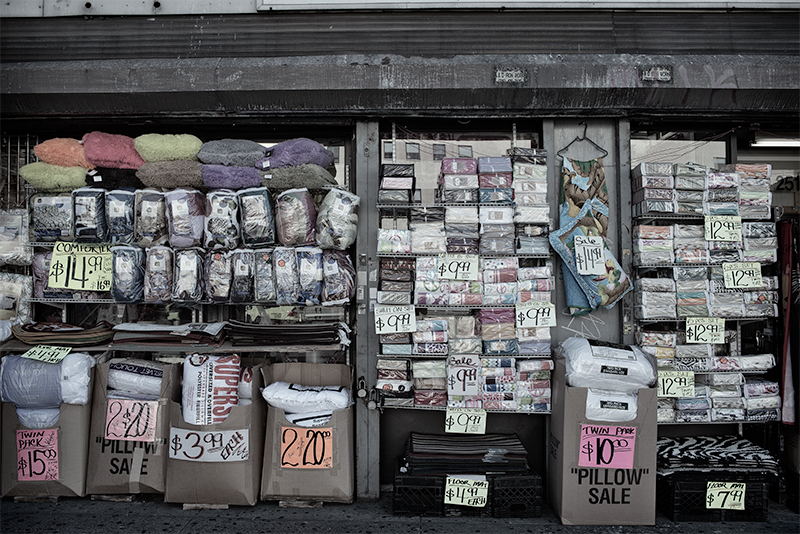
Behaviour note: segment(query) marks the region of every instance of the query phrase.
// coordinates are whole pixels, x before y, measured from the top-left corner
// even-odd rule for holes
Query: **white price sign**
[[[445,432],[450,433],[475,434],[485,434],[486,420],[486,411],[482,409],[458,408],[447,408],[445,420]]]
[[[489,484],[484,475],[468,475],[452,476],[448,475],[446,479],[444,503],[464,506],[479,507],[485,507],[488,502]]]
[[[606,273],[605,263],[603,249],[603,239],[599,236],[588,236],[574,235],[575,259],[578,273],[582,275],[600,275]]]
[[[374,312],[375,330],[377,334],[383,334],[407,332],[415,332],[416,328],[415,309],[413,305],[405,305],[403,306],[375,306]]]
[[[457,254],[453,254],[447,255],[443,254],[438,257],[438,265],[437,269],[440,279],[455,280],[479,280],[479,275],[478,267],[479,263],[479,255]]]
[[[763,283],[760,264],[756,262],[745,262],[741,263],[729,263],[723,264],[723,280],[725,288],[729,289],[761,287]]]
[[[701,317],[688,317],[686,320],[686,343],[723,344],[725,341],[725,318]]]
[[[657,396],[662,397],[694,397],[694,372],[690,371],[681,371],[659,370],[657,384]]]
[[[245,461],[249,459],[249,429],[221,431],[197,431],[170,427],[169,457],[173,459],[202,462],[222,462]]]
[[[737,216],[705,216],[705,241],[742,241],[742,226],[741,217]]]
[[[707,481],[706,504],[706,509],[720,509],[741,510],[745,510],[745,500],[746,484],[738,482],[717,482]]]
[[[550,327],[556,326],[556,312],[554,303],[540,301],[534,301],[516,305],[516,327],[521,328]]]
[[[478,366],[447,365],[447,389],[448,395],[459,395],[474,396],[480,393]]]

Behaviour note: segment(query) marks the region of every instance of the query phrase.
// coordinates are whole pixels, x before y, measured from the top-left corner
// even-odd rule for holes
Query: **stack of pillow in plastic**
[[[240,358],[237,354],[211,355],[194,353],[186,357],[183,364],[182,397],[182,414],[185,422],[194,425],[208,425],[224,422],[230,414],[232,408],[241,405],[248,405],[252,403],[252,391],[253,367],[241,364]]]
[[[333,415],[334,411],[349,407],[352,403],[350,389],[343,386],[311,386],[280,381],[276,381],[263,388],[261,392],[269,406],[284,410],[286,419],[293,424],[303,427],[315,427],[327,424]]]

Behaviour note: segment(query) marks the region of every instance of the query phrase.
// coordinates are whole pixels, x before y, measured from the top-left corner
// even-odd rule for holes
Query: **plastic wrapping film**
[[[333,189],[326,194],[320,205],[316,221],[316,242],[319,247],[329,249],[344,250],[355,242],[358,222],[358,208],[360,204],[360,197],[349,192],[337,189]]]
[[[480,241],[479,253],[484,254],[514,254],[516,250],[515,245],[515,237],[499,238],[488,238],[484,237]]]
[[[657,423],[672,423],[676,422],[676,411],[672,408],[657,408]]]
[[[711,410],[705,409],[707,410],[684,410],[675,412],[675,423],[697,423],[710,422],[711,418],[710,414]]]
[[[475,189],[479,187],[479,182],[477,174],[443,174],[440,179],[442,186],[444,190],[464,190]]]
[[[744,222],[742,225],[742,233],[744,238],[758,238],[777,237],[776,226],[774,222]]]
[[[702,237],[676,237],[673,241],[673,246],[675,250],[703,250],[708,249],[708,242]]]
[[[230,301],[236,303],[247,303],[254,302],[255,298],[254,293],[254,266],[255,260],[254,251],[250,249],[237,249],[230,252],[230,257],[232,273],[232,278],[230,294]]]
[[[108,229],[105,210],[105,190],[91,187],[83,187],[73,191],[74,229],[74,239],[79,242],[104,242],[108,240]]]
[[[411,253],[411,232],[408,230],[378,229],[378,243],[377,245],[379,253]]]
[[[711,404],[709,398],[677,398],[675,408],[680,411],[693,410],[707,410],[711,408]]]
[[[550,245],[548,237],[532,237],[518,236],[516,239],[516,254],[548,255],[550,251]]]
[[[479,223],[478,207],[447,207],[445,213],[445,223],[460,223],[464,224],[475,223],[475,224]]]
[[[633,212],[633,216],[640,216],[652,213],[675,213],[675,205],[673,200],[644,200],[641,202],[632,205]]]
[[[741,260],[747,262],[772,263],[777,262],[777,249],[747,250],[743,251],[741,255]]]
[[[726,422],[745,421],[745,410],[733,408],[720,408],[711,410],[711,420],[714,422]]]
[[[673,240],[667,239],[644,239],[640,238],[633,240],[633,251],[637,253],[646,252],[672,251],[674,246]]]
[[[517,354],[519,351],[517,339],[508,339],[506,340],[483,340],[483,352],[486,354]]]
[[[521,281],[539,279],[550,279],[553,275],[552,268],[549,264],[548,266],[522,268],[518,268],[517,273],[517,278]]]
[[[135,192],[135,240],[137,245],[144,248],[165,243],[168,238],[168,226],[164,193],[154,189],[142,189]]]
[[[355,297],[356,285],[356,271],[351,259],[345,252],[336,250],[324,250],[322,258],[324,281],[323,279],[322,306],[342,305],[348,303]]]
[[[547,204],[547,193],[518,192],[515,193],[513,198],[517,206],[529,206]]]
[[[701,280],[708,279],[708,268],[704,266],[677,266],[673,268],[673,277],[676,281],[685,280]]]
[[[477,174],[478,167],[477,160],[470,158],[443,158],[441,164],[441,174]]]
[[[650,345],[675,348],[677,342],[677,334],[673,332],[647,331],[638,331],[636,335],[637,345]]]
[[[133,190],[117,189],[116,190],[108,191],[105,198],[106,206],[105,210],[108,223],[108,230],[109,240],[112,245],[129,245],[134,243],[135,229],[135,203],[136,195]]]
[[[382,189],[378,191],[378,203],[381,204],[394,204],[392,203],[406,204],[411,202],[410,190],[400,190]]]
[[[116,358],[109,361],[108,380],[108,388],[133,393],[158,397],[161,391],[164,363],[133,358]]]
[[[480,188],[511,188],[513,184],[513,172],[487,172],[485,173],[479,173],[478,178],[479,183],[478,184]]]
[[[634,177],[645,176],[666,176],[670,177],[673,176],[674,170],[674,164],[670,163],[648,162],[643,162],[633,167],[631,170]]]
[[[777,237],[773,237],[751,238],[744,238],[743,240],[744,248],[746,251],[762,249],[773,249],[777,248],[778,244]]]
[[[512,172],[513,169],[510,156],[485,156],[478,158],[478,172],[481,173],[506,172]]]
[[[674,224],[673,229],[675,238],[704,238],[705,232],[703,225],[691,224]]]
[[[511,188],[483,188],[479,189],[479,202],[482,204],[508,204],[514,201],[514,190]]]
[[[744,397],[716,397],[711,399],[712,409],[745,409]]]
[[[297,255],[294,248],[282,247],[276,247],[273,252],[273,265],[276,284],[276,302],[278,306],[293,305],[298,303],[300,292],[300,281]]]
[[[183,366],[182,397],[182,413],[185,422],[194,425],[207,425],[223,422],[229,414],[231,409],[239,403],[238,392],[238,387],[240,372],[240,359],[238,355],[234,354],[219,356],[200,354],[195,353],[186,357]]]
[[[710,203],[738,203],[739,196],[738,189],[734,188],[732,189],[710,189],[705,192],[705,200]]]
[[[733,372],[727,372],[723,373],[711,373],[702,375],[698,375],[695,379],[696,383],[699,383],[711,385],[741,385],[745,382],[743,373]]]
[[[674,237],[674,233],[673,226],[645,225],[638,225],[633,228],[632,237],[636,239],[649,239],[672,240]]]
[[[674,287],[677,292],[709,291],[709,281],[705,279],[698,279],[694,280],[682,280],[674,281]]]
[[[115,302],[129,304],[143,301],[144,293],[145,264],[144,266],[145,251],[138,247],[127,245],[111,246],[112,260],[112,274],[111,295]]]
[[[314,245],[317,221],[317,209],[312,196],[306,188],[286,190],[276,197],[276,232],[279,242],[284,246],[303,245]]]
[[[673,189],[661,189],[649,188],[647,189],[641,189],[633,193],[632,198],[632,203],[638,203],[647,200],[653,200],[670,201],[676,199],[676,191]]]
[[[709,202],[704,204],[704,215],[717,215],[736,216],[740,214],[738,203],[734,202]]]
[[[592,388],[588,388],[585,409],[585,417],[590,420],[594,421],[617,422],[627,422],[636,419],[637,415],[638,397],[635,392],[627,393]]]
[[[587,339],[572,337],[561,342],[558,350],[566,361],[566,381],[571,386],[605,389],[629,393],[634,393],[640,388],[652,387],[656,380],[656,367],[654,359],[635,346],[626,349],[601,346],[592,346]]]
[[[33,240],[46,242],[60,240],[71,240],[73,235],[73,199],[69,193],[61,194],[54,194],[38,193],[31,196],[30,201],[31,220],[30,225]]]
[[[708,263],[709,256],[707,250],[676,249],[674,253],[675,258],[674,263]]]
[[[545,205],[539,206],[527,206],[515,208],[514,217],[514,223],[535,223],[548,224],[550,221],[550,211],[549,206]]]
[[[296,251],[298,265],[299,279],[299,287],[300,291],[297,302],[308,306],[320,304],[324,277],[323,268],[323,250],[317,247],[298,247]]]
[[[739,250],[712,250],[708,252],[708,262],[714,264],[736,263],[743,260],[746,261],[754,261],[745,259],[748,256],[741,254]]]
[[[172,302],[196,303],[202,301],[204,292],[203,287],[204,269],[205,259],[203,250],[198,248],[175,250],[174,275],[174,281],[172,293]]]
[[[635,289],[640,292],[669,292],[674,293],[676,290],[676,283],[674,280],[666,278],[640,278],[635,280],[634,285]]]
[[[442,192],[442,201],[449,204],[462,203],[477,203],[479,199],[479,193],[477,187],[476,189],[464,190],[447,190]]]
[[[515,194],[526,193],[531,193],[546,194],[548,190],[548,185],[546,181],[542,181],[527,179],[515,179],[513,186]]]
[[[12,403],[18,408],[56,408],[62,403],[84,405],[89,402],[90,395],[89,386],[91,379],[91,369],[96,361],[87,353],[71,352],[59,364],[47,363],[17,355],[4,356],[0,362],[0,381],[2,401]]]
[[[198,190],[182,189],[175,189],[165,193],[166,208],[168,219],[169,243],[173,248],[188,248],[202,246],[205,222],[205,197]]]
[[[0,266],[5,265],[27,266],[32,264],[34,257],[33,248],[29,246],[29,233],[28,214],[25,209],[0,211]]]
[[[641,189],[670,189],[674,188],[674,178],[671,176],[638,176],[633,178],[632,183],[632,187],[634,191]]]
[[[231,298],[232,268],[231,253],[222,251],[214,251],[207,254],[205,260],[205,295],[207,299],[215,303],[222,303],[229,302]]]
[[[232,190],[222,189],[209,192],[206,196],[206,212],[204,242],[207,249],[234,249],[239,243],[240,228],[239,223],[239,209],[236,195]]]
[[[172,249],[164,246],[155,246],[147,249],[145,267],[144,290],[143,300],[147,303],[167,303],[171,302],[173,282],[174,256]]]
[[[543,182],[547,182],[547,166],[545,165],[521,162],[515,161],[513,164],[513,169],[512,171],[514,179],[529,179]]]
[[[416,390],[414,393],[414,406],[447,406],[447,390]]]
[[[451,339],[448,343],[450,354],[471,354],[480,353],[482,349],[482,344],[480,338],[464,338],[462,339]]]

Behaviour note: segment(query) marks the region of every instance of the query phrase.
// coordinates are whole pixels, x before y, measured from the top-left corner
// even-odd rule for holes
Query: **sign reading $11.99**
[[[407,305],[403,306],[375,306],[374,311],[374,318],[375,330],[377,334],[385,334],[407,332],[415,332],[416,328],[415,309],[413,305]]]

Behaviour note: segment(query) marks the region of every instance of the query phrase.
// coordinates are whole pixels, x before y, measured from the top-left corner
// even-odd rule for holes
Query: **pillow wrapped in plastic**
[[[257,247],[275,244],[275,223],[273,202],[269,189],[262,187],[240,190],[237,194],[241,211],[242,226],[241,230],[243,245],[250,247]]]
[[[144,251],[138,247],[121,245],[112,247],[112,268],[113,272],[111,290],[112,298],[118,303],[134,303],[142,301],[144,293]]]
[[[228,416],[232,408],[239,404],[238,389],[240,370],[240,357],[235,354],[220,356],[197,354],[193,354],[185,358],[183,367],[182,408],[184,422],[195,425],[207,425],[223,422]]]
[[[34,154],[41,160],[52,165],[67,167],[81,167],[92,170],[95,166],[87,161],[83,144],[80,140],[69,138],[54,138],[41,142],[33,147]]]
[[[137,151],[146,162],[156,162],[178,160],[197,160],[197,155],[203,144],[201,140],[195,136],[190,134],[159,134],[154,133],[137,136],[134,140],[134,146]]]
[[[19,168],[19,176],[23,178],[26,182],[40,191],[51,192],[71,191],[85,185],[86,169],[82,167],[62,167],[53,165],[43,162],[33,162]]]
[[[254,302],[254,271],[255,255],[253,250],[247,249],[238,249],[231,252],[231,258],[233,273],[230,295],[231,302],[240,303],[247,303]]]
[[[345,252],[336,250],[325,250],[323,253],[323,272],[324,276],[322,298],[322,305],[326,306],[343,305],[348,303],[355,297],[355,288],[356,272],[351,259]]]
[[[280,247],[276,247],[273,253],[273,265],[276,284],[276,302],[278,306],[292,305],[297,304],[300,292],[300,284],[297,255],[295,248]]]
[[[133,358],[116,358],[109,361],[108,378],[108,388],[133,393],[158,397],[160,395],[164,366],[163,362],[158,362]]]
[[[175,250],[175,259],[172,296],[172,302],[179,302],[196,303],[202,301],[204,292],[203,287],[203,281],[205,265],[204,253],[201,249],[194,248],[192,249]]]
[[[54,195],[43,193],[37,193],[30,198],[31,228],[33,240],[45,242],[60,240],[71,240],[73,235],[73,221],[72,196],[68,194]]]
[[[232,190],[223,189],[209,192],[206,197],[205,242],[205,249],[233,249],[238,246],[240,233],[238,204],[236,195]]]
[[[292,189],[282,192],[276,199],[276,229],[279,242],[285,246],[304,245],[314,245],[316,231],[317,209],[312,196],[306,188]]]
[[[28,245],[29,241],[28,215],[26,210],[25,209],[15,210],[0,211],[0,266],[5,265],[13,265],[22,266],[31,265],[34,256],[33,252],[33,248]]]
[[[227,139],[216,140],[205,142],[201,147],[197,155],[201,162],[212,165],[241,166],[254,167],[257,161],[263,158],[267,150],[265,146],[250,140],[225,138]]]
[[[3,339],[10,337],[10,333],[7,329],[13,324],[26,324],[32,322],[32,313],[30,301],[33,291],[33,277],[28,275],[4,272],[0,272],[0,323],[4,326]]]
[[[557,350],[566,361],[566,381],[570,386],[594,388],[634,394],[638,389],[651,387],[655,382],[657,377],[655,360],[635,346],[624,348],[596,345],[592,345],[585,338],[571,337],[562,342]]]
[[[166,204],[164,194],[154,189],[144,189],[135,191],[135,240],[137,245],[143,248],[164,244],[168,237],[168,225],[166,215]]]
[[[135,200],[136,196],[134,191],[119,189],[106,192],[106,207],[105,211],[107,220],[109,240],[112,245],[128,245],[134,243],[135,225]]]
[[[207,255],[205,261],[205,290],[206,298],[215,303],[229,302],[231,295],[231,283],[232,279],[231,252],[212,252]]]
[[[319,247],[329,249],[344,250],[355,242],[358,222],[357,210],[360,203],[360,197],[346,191],[335,189],[328,192],[321,203],[317,216],[316,227],[316,242]]]
[[[205,223],[205,196],[197,190],[177,189],[165,193],[166,210],[168,219],[169,237],[169,243],[174,248],[189,248],[203,245],[203,235]]]
[[[85,134],[82,138],[85,156],[87,161],[95,166],[102,167],[136,169],[143,165],[145,161],[137,151],[135,147],[134,139],[128,136],[95,131]]]
[[[270,406],[281,409],[288,413],[309,413],[338,410],[351,406],[350,390],[342,386],[307,386],[282,382],[275,382],[262,389],[262,395]]]
[[[317,142],[307,138],[294,138],[277,144],[266,151],[266,157],[256,162],[255,166],[260,170],[267,170],[276,168],[296,166],[307,164],[314,164],[324,168],[330,166],[334,160],[334,154]]]
[[[322,257],[323,253],[322,249],[315,247],[300,247],[296,249],[298,265],[300,294],[299,292],[298,303],[304,304],[308,306],[319,305],[322,293],[323,277],[323,262]]]
[[[147,249],[146,268],[144,283],[144,301],[148,303],[167,303],[171,302],[173,279],[173,267],[174,257],[172,249],[165,246],[156,246]]]
[[[595,421],[616,422],[627,422],[636,419],[637,415],[638,395],[635,393],[621,393],[616,391],[612,391],[589,388],[587,392],[585,411],[585,415],[587,419]]]
[[[251,167],[216,165],[202,165],[201,169],[203,177],[203,182],[206,187],[212,189],[226,188],[235,190],[254,187],[261,185],[261,176],[257,169]]]
[[[91,187],[83,187],[73,191],[74,227],[74,237],[77,242],[104,242],[108,240],[108,230],[105,209],[106,202],[105,197],[105,190]]]
[[[201,165],[198,161],[178,160],[143,164],[136,172],[136,176],[145,186],[159,188],[187,187],[196,188],[204,187]]]
[[[60,408],[16,408],[16,413],[21,425],[30,429],[44,429],[52,427],[56,425],[60,416]]]
[[[75,352],[67,354],[62,361],[56,364],[43,362],[15,355],[5,356],[0,363],[0,382],[2,386],[2,401],[10,402],[21,408],[56,408],[62,403],[84,405],[89,401],[89,386],[91,379],[91,370],[96,362],[88,353]]]
[[[254,252],[254,266],[255,270],[254,285],[254,292],[255,302],[263,303],[264,302],[273,302],[277,299],[275,278],[273,267],[273,255],[274,251],[271,249],[263,249]]]

